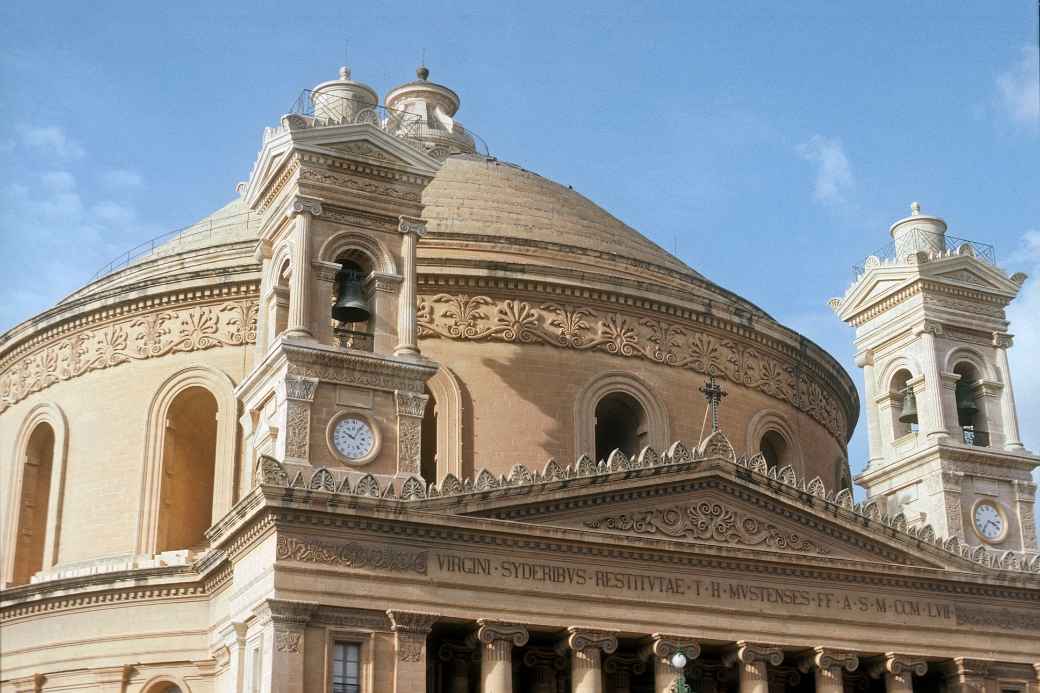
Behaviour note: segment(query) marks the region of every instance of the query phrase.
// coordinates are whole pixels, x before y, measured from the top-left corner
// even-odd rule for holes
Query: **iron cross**
[[[718,414],[718,408],[723,398],[728,395],[716,381],[713,372],[710,372],[705,385],[698,389],[703,393],[708,403],[711,410],[712,424],[712,432],[719,431]]]

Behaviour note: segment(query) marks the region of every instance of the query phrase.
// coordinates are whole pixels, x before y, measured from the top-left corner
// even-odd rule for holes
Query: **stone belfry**
[[[1036,550],[1034,510],[1036,486],[1030,477],[1039,460],[1024,448],[1020,436],[1007,353],[1013,342],[1004,309],[1016,296],[1026,277],[1021,273],[1009,276],[996,265],[992,247],[947,236],[947,224],[940,218],[924,214],[914,202],[911,215],[891,225],[892,243],[886,252],[868,257],[858,277],[842,297],[829,303],[842,320],[856,327],[856,363],[863,369],[870,455],[867,467],[856,480],[889,516],[902,513],[910,527],[930,525],[936,534],[1007,550]]]
[[[423,385],[438,367],[420,355],[416,337],[416,245],[425,232],[420,198],[447,154],[472,151],[472,140],[458,134],[451,116],[459,104],[452,90],[427,82],[424,68],[419,79],[391,91],[394,108],[380,107],[375,90],[353,79],[345,66],[338,78],[305,91],[279,127],[267,129],[249,181],[239,188],[247,206],[262,216],[256,255],[263,268],[254,368],[236,390],[245,408],[241,415],[244,467],[251,470],[265,455],[279,461],[292,477],[302,471],[307,479],[320,466],[337,472],[326,477],[328,485],[374,486],[368,476],[394,479],[399,493],[405,485],[419,483],[421,424],[427,398]]]

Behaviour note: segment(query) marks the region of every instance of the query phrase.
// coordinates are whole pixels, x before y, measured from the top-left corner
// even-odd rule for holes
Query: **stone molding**
[[[859,666],[860,660],[856,653],[818,646],[806,653],[798,660],[797,669],[803,673],[807,673],[813,669],[827,670],[842,669],[852,674]]]
[[[514,646],[519,647],[526,645],[529,639],[529,633],[526,625],[501,622],[484,619],[477,619],[478,627],[476,633],[476,637],[479,642],[486,645],[498,640],[507,640],[512,642]]]
[[[387,391],[398,390],[416,392],[422,392],[424,380],[435,372],[435,366],[406,362],[374,355],[364,355],[327,349],[302,348],[283,342],[281,347],[287,357],[289,374],[298,377],[315,378],[321,381],[375,388]]]
[[[342,174],[324,170],[306,167],[301,169],[298,178],[299,183],[330,186],[339,189],[341,193],[345,190],[379,196],[407,202],[420,203],[420,192],[405,189],[388,184],[368,180],[360,176]]]
[[[900,677],[912,674],[918,676],[922,676],[927,672],[928,664],[923,658],[895,653],[886,653],[885,655],[870,662],[866,669],[867,674],[872,678],[882,678],[885,673]]]
[[[619,357],[634,358],[698,373],[713,371],[722,378],[768,395],[809,415],[843,443],[848,432],[848,424],[840,402],[827,384],[805,372],[797,374],[794,367],[739,339],[724,337],[693,323],[682,323],[663,318],[648,318],[621,311],[602,311],[583,305],[502,298],[479,294],[456,294],[438,293],[418,297],[417,322],[419,338],[437,338],[461,341],[494,341],[510,343],[540,344],[568,350],[605,352]]]
[[[567,650],[578,653],[593,650],[600,651],[606,654],[612,654],[617,650],[618,642],[615,632],[572,626],[567,629],[567,635],[557,644],[557,652],[562,654]]]
[[[272,622],[277,626],[302,628],[310,622],[313,615],[320,605],[315,602],[309,602],[273,599],[266,599],[253,609],[253,613],[259,625],[266,625]]]
[[[406,632],[404,633],[428,634],[436,622],[442,618],[440,614],[421,612],[415,612],[392,609],[387,609],[386,614],[390,621],[390,630],[395,633]]]
[[[39,693],[43,690],[43,686],[46,681],[46,677],[43,674],[35,673],[28,676],[17,678],[10,681],[13,689],[13,693]]]
[[[784,661],[784,653],[779,647],[752,643],[747,641],[738,641],[735,647],[731,648],[722,658],[723,664],[727,666],[732,666],[738,662],[742,664],[765,663],[774,666],[778,666]]]
[[[333,169],[339,169],[381,179],[397,181],[424,187],[432,180],[432,176],[428,176],[372,163],[332,156],[310,151],[298,151],[297,155],[302,163],[317,164]]]

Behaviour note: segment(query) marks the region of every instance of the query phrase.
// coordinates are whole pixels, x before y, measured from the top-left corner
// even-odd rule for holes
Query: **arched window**
[[[209,391],[202,387],[187,387],[177,395],[168,409],[163,444],[160,489],[160,503],[155,552],[199,547],[205,543],[204,531],[212,524],[213,500],[217,442],[217,401]]]
[[[46,535],[55,445],[55,433],[51,425],[45,422],[37,424],[31,433],[22,463],[21,496],[19,500],[14,565],[12,573],[12,584],[24,584],[30,582],[31,576],[43,569],[46,546]]]
[[[600,399],[595,408],[595,435],[597,460],[606,460],[614,449],[618,449],[630,457],[637,455],[643,446],[647,445],[647,418],[642,406],[634,397],[626,392],[611,392]]]
[[[962,429],[964,442],[970,445],[989,446],[989,434],[984,407],[978,397],[980,377],[978,369],[970,362],[964,361],[959,363],[954,367],[953,372],[961,377],[956,382],[954,391],[955,403],[959,427]]]
[[[892,426],[895,440],[918,429],[919,413],[909,416],[912,411],[917,411],[917,403],[916,398],[908,389],[912,376],[909,370],[900,369],[892,377],[889,388],[890,394]]]
[[[787,458],[788,447],[787,442],[783,436],[773,429],[765,433],[762,437],[759,444],[759,449],[766,461],[769,468],[779,467],[788,464]]]
[[[428,397],[423,416],[421,434],[420,472],[424,480],[428,483],[434,483],[438,481],[438,420],[437,401],[427,386],[425,392]]]

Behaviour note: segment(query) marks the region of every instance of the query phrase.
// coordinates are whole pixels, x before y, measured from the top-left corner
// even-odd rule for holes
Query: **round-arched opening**
[[[906,369],[899,369],[892,377],[889,384],[889,388],[891,403],[892,425],[895,439],[918,430],[919,416],[916,397],[909,385],[913,377],[910,371]]]
[[[331,316],[334,333],[340,346],[371,352],[371,328],[375,311],[371,284],[368,280],[373,268],[372,257],[357,249],[347,249],[337,255],[335,262],[339,267],[335,275],[331,299]]]
[[[770,430],[765,433],[760,440],[759,449],[766,461],[769,468],[774,468],[787,464],[786,460],[788,449],[788,445],[786,439],[775,430]]]
[[[596,455],[599,460],[606,460],[614,449],[618,449],[629,457],[634,457],[647,442],[646,414],[640,403],[630,394],[623,392],[613,392],[600,399],[595,408],[595,425]]]
[[[428,397],[425,407],[421,427],[420,474],[427,483],[433,483],[437,481],[438,461],[437,436],[438,415],[436,399],[427,387],[424,392]]]
[[[958,423],[963,432],[965,442],[972,445],[988,446],[988,433],[983,409],[978,398],[978,386],[981,379],[979,372],[975,365],[965,360],[955,365],[953,372],[960,376],[955,385],[954,394]]]
[[[18,531],[12,580],[13,585],[29,583],[33,575],[42,570],[45,554],[47,525],[55,442],[55,431],[49,423],[38,423],[29,438],[24,455],[21,488],[18,510]]]
[[[162,471],[160,486],[160,507],[156,551],[199,548],[205,544],[205,532],[212,523],[213,493],[216,462],[217,424],[218,405],[215,397],[205,388],[193,385],[178,394],[168,409],[163,440]]]

